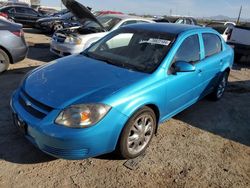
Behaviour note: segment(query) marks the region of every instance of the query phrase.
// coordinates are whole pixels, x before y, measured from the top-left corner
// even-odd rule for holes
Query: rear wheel
[[[8,69],[10,64],[10,59],[7,53],[1,49],[0,50],[0,73]]]
[[[220,100],[223,96],[225,92],[226,87],[228,83],[228,78],[229,74],[228,72],[224,72],[221,77],[218,83],[213,92],[214,93],[210,93],[212,94],[210,95],[213,100]]]
[[[143,107],[131,117],[125,126],[121,135],[119,143],[119,151],[120,155],[124,158],[129,159],[137,157],[143,153],[147,148],[155,132],[156,127],[157,123],[155,114],[151,108],[147,107]]]

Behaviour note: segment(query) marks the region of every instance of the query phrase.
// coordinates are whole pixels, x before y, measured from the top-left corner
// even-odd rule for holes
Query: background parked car
[[[80,53],[81,52],[88,47],[94,42],[106,35],[110,32],[119,28],[126,25],[140,23],[151,23],[154,21],[143,18],[128,15],[120,14],[112,14],[104,15],[96,17],[85,7],[81,4],[75,1],[66,1],[65,6],[71,11],[83,26],[75,28],[71,28],[55,32],[52,38],[50,51],[53,53],[60,56],[63,56]]]
[[[168,16],[170,17],[166,17],[154,19],[155,22],[159,22],[172,23],[185,24],[194,25],[198,25],[197,20],[192,17],[182,17]]]
[[[214,29],[219,32],[225,41],[227,42],[228,38],[228,36],[229,32],[228,32],[230,28],[233,28],[236,24],[233,22],[229,22],[217,21],[213,21],[205,25],[206,27],[210,27]]]
[[[10,22],[8,20],[4,19],[0,19],[0,72],[2,72],[8,69],[9,65],[17,62],[23,60],[26,56],[28,51],[28,47],[25,41],[24,34],[23,35],[22,25]]]
[[[9,16],[7,17],[13,20],[17,23],[20,23],[24,25],[25,26],[34,27],[36,23],[37,20],[43,17],[44,17],[35,10],[32,8],[25,6],[14,5],[10,6],[7,6],[0,8],[0,13],[3,13]]]
[[[227,32],[227,43],[233,47],[235,52],[235,59],[236,61],[240,61],[241,57],[244,56],[250,56],[250,24],[244,24],[244,25],[232,27],[233,28],[228,28],[226,32]]]
[[[81,25],[77,18],[70,12],[66,12],[66,13],[60,16],[51,16],[37,20],[35,28],[41,29],[45,31],[53,33],[54,32],[62,29],[76,26],[80,26]]]

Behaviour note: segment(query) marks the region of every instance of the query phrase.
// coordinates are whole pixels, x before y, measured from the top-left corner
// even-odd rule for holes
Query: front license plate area
[[[27,125],[20,117],[19,118],[17,114],[13,114],[13,121],[15,126],[19,128],[19,129],[23,134],[27,134]]]

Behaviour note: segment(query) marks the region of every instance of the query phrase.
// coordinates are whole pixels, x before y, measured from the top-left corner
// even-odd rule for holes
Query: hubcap
[[[62,25],[55,25],[54,30],[57,31],[62,29],[63,28]]]
[[[144,115],[146,114],[139,116],[134,123],[130,130],[130,133],[127,142],[128,151],[132,154],[137,154],[147,147],[148,144],[153,134],[153,125],[154,121],[152,117],[149,115]]]
[[[218,87],[217,96],[219,98],[222,96],[225,90],[227,81],[226,76],[224,76],[220,83]]]

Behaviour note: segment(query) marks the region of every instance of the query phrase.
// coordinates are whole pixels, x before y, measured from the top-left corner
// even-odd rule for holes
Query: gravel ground
[[[230,83],[224,98],[218,102],[212,102],[207,99],[203,100],[161,125],[158,135],[154,139],[145,155],[135,160],[130,161],[120,160],[112,154],[78,161],[70,161],[52,158],[38,150],[25,139],[13,125],[9,105],[9,101],[11,94],[27,71],[57,58],[49,53],[49,43],[50,37],[26,28],[26,39],[29,43],[30,49],[28,57],[23,61],[11,67],[10,70],[0,75],[0,174],[0,187],[115,187],[238,187],[250,187],[250,68],[247,63],[235,66],[230,76]],[[124,164],[135,164],[133,171]]]

